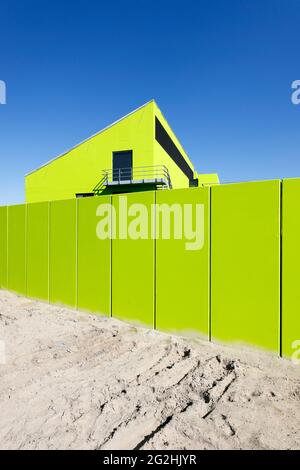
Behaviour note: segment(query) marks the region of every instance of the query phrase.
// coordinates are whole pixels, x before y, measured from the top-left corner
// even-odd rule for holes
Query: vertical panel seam
[[[113,234],[115,229],[116,231],[116,228],[112,226],[113,222],[113,208],[114,210],[113,201],[113,197],[111,194],[110,199],[111,211],[110,218],[111,216],[110,231],[110,309],[109,316],[113,318],[113,310],[112,306],[113,302]]]
[[[157,328],[157,232],[156,220],[157,214],[156,206],[157,196],[157,191],[154,191],[154,215],[152,215],[153,220],[152,221],[154,224],[153,232],[154,236],[154,287],[153,312],[153,327],[155,331]]]
[[[78,200],[76,197],[75,202],[75,214],[76,212],[75,219],[76,219],[75,224],[75,248],[76,252],[75,261],[76,266],[75,269],[75,307],[78,311],[78,216]]]
[[[211,341],[212,337],[212,189],[213,188],[209,187],[209,215],[208,219],[209,227],[209,252],[208,250],[209,258],[208,265],[209,273],[208,278],[209,286],[208,299],[209,297],[208,320],[208,328],[209,326],[208,337],[209,341]]]
[[[26,202],[25,207],[25,241],[24,239],[25,247],[25,267],[24,265],[25,273],[25,293],[26,297],[28,293],[28,288],[27,283],[28,285],[27,278],[27,273],[28,265],[27,267],[28,260],[28,256],[27,252],[28,246],[27,248],[28,232],[28,205]]]
[[[7,289],[9,289],[9,206],[7,206],[7,232],[6,236],[7,240],[6,239],[7,251],[7,269],[6,278]]]
[[[51,203],[52,202],[48,201],[48,302],[50,305],[51,286],[50,281],[51,267],[50,269],[51,251]]]
[[[280,219],[279,224],[280,230],[279,245],[280,243],[279,250],[279,262],[280,266],[279,277],[279,356],[282,357],[282,327],[283,293],[283,182],[284,181],[280,180],[280,198],[279,217]]]

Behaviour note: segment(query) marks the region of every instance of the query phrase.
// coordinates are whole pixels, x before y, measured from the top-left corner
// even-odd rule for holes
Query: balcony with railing
[[[132,186],[149,186],[156,189],[171,189],[172,187],[169,171],[164,165],[152,165],[154,166],[149,166],[126,168],[111,169],[103,170],[101,179],[92,192],[96,194],[102,193],[104,189],[112,189],[122,186],[125,190],[125,186],[130,186],[132,191]]]

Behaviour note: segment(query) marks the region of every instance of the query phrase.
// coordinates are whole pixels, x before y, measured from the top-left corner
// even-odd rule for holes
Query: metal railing
[[[94,189],[95,193],[99,192],[105,187],[129,184],[153,184],[164,189],[168,189],[172,188],[170,175],[166,166],[162,165],[152,165],[154,166],[133,167],[114,169],[109,169],[103,170],[101,179]]]

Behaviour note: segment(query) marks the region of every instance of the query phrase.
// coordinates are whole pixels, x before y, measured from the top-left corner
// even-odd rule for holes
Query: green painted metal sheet
[[[13,291],[20,294],[26,295],[26,251],[25,247],[26,219],[26,205],[17,205],[8,207],[8,288]]]
[[[64,304],[72,307],[76,307],[77,261],[77,253],[76,216],[77,200],[67,200],[67,201],[50,202],[50,299],[51,303]]]
[[[0,288],[7,288],[7,207],[0,207]]]
[[[110,253],[111,243],[110,239],[102,240],[97,237],[96,231],[98,220],[96,213],[99,205],[111,204],[111,196],[103,196],[99,197],[78,199],[78,307],[85,310],[110,315],[110,301],[111,297],[110,293],[111,285]]]
[[[154,323],[154,249],[155,245],[153,237],[150,236],[145,239],[121,239],[119,232],[120,225],[125,228],[118,218],[126,216],[127,212],[125,205],[131,210],[135,209],[134,204],[142,204],[146,211],[146,223],[150,228],[151,224],[151,206],[155,200],[155,192],[140,193],[116,196],[112,197],[117,218],[116,229],[117,238],[112,241],[112,316],[126,320],[132,320],[152,327]],[[127,220],[130,228],[136,217],[129,216]]]
[[[91,193],[100,180],[103,169],[112,169],[112,154],[117,151],[132,150],[133,154],[133,168],[143,167],[148,172],[153,165],[165,165],[169,171],[173,188],[189,188],[189,179],[155,138],[155,118],[157,117],[193,173],[195,168],[155,102],[151,101],[113,124],[107,127],[82,143],[63,153],[61,157],[55,159],[26,176],[25,183],[26,202],[30,203],[35,202],[49,201],[75,198],[76,193]],[[156,167],[156,173],[163,169]]]
[[[212,337],[216,339],[246,343],[275,351],[279,351],[280,297],[280,180],[259,182],[215,186],[211,188],[211,313]]]
[[[282,355],[289,357],[293,357],[298,360],[300,359],[300,300],[299,277],[300,253],[300,179],[287,179],[283,180],[282,201]]]
[[[50,206],[49,203],[36,203],[27,205],[27,295],[30,297],[43,300],[49,300],[49,210]]]
[[[210,215],[209,206],[210,192],[209,188],[193,188],[180,190],[162,191],[156,193],[157,213],[156,276],[157,299],[156,304],[156,320],[157,328],[162,330],[183,331],[195,331],[207,338],[209,331],[209,253],[210,239],[209,235]],[[169,208],[174,208],[175,216],[170,217],[171,223],[170,238],[163,239],[162,223],[167,223],[168,217],[163,208],[163,203]],[[173,230],[182,228],[182,237]],[[192,246],[188,245],[192,242]]]
[[[40,202],[75,198],[76,193],[90,193],[100,180],[103,169],[112,169],[112,155],[114,151],[133,150],[133,167],[154,165],[153,145],[154,139],[154,103],[150,102],[127,116],[68,151],[61,157],[53,160],[27,176],[25,182],[26,202]],[[178,168],[176,174],[181,173]]]

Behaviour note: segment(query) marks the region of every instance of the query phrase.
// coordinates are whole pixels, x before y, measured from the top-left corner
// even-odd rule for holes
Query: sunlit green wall
[[[38,203],[27,205],[27,255],[27,295],[30,297],[44,300],[48,300],[49,296],[49,215],[50,203]]]
[[[133,320],[144,324],[153,327],[154,323],[154,271],[155,267],[154,262],[154,257],[155,243],[153,239],[122,239],[117,231],[118,238],[112,241],[112,315],[118,318],[126,320]],[[143,193],[132,193],[124,197],[120,196],[113,196],[113,205],[117,214],[116,231],[120,226],[119,222],[120,213],[124,214],[125,208],[121,203],[127,200],[128,207],[134,204],[143,204],[143,207],[147,209],[147,220],[150,228],[151,220],[151,206],[155,201],[155,192],[145,192]],[[128,221],[129,225],[133,221],[134,217],[129,216]]]
[[[7,207],[0,207],[0,287],[6,288],[8,287],[7,280]]]
[[[171,239],[163,239],[159,236],[156,243],[156,322],[158,329],[180,332],[185,331],[196,332],[208,338],[209,332],[209,264],[210,226],[209,221],[210,217],[209,188],[196,188],[188,190],[161,191],[156,193],[157,209],[164,204],[174,208],[170,216],[171,224]],[[179,213],[184,214],[185,205],[189,205],[192,209],[192,230],[196,232],[196,205],[201,206],[198,217],[199,229],[199,235],[202,234],[202,208],[204,225],[203,248],[194,250],[188,249],[186,244],[193,241],[186,238],[175,239],[174,225],[180,226]],[[157,231],[160,230],[164,212],[157,210]],[[184,217],[182,217],[181,224],[182,233],[184,234]]]
[[[153,165],[165,165],[169,170],[173,187],[177,188],[190,186],[188,179],[181,170],[155,139],[155,116],[158,116],[161,122],[180,151],[193,170],[193,166],[184,150],[154,101],[150,101],[149,103],[78,145],[26,176],[25,181],[26,203],[71,199],[75,197],[77,193],[91,193],[102,177],[103,170],[112,168],[112,152],[128,150],[133,150],[133,167],[153,167]],[[137,179],[142,178],[139,173]]]
[[[78,308],[89,311],[110,315],[111,309],[111,243],[110,239],[102,240],[96,237],[96,224],[98,220],[96,216],[97,209],[100,204],[111,204],[111,196],[102,196],[100,197],[78,199],[77,221],[78,233]]]
[[[181,171],[173,160],[169,156],[159,143],[154,138],[153,142],[154,162],[155,165],[165,165],[168,169],[170,173],[171,177],[172,186],[174,189],[183,188],[189,188],[189,180],[185,174]],[[187,161],[190,167],[194,170],[193,165],[183,147],[168,123],[161,111],[155,103],[154,107],[153,126],[155,126],[155,117],[157,117],[186,161]]]
[[[77,303],[77,207],[76,200],[61,201],[51,202],[50,207],[50,299],[51,303],[63,304],[75,307]]]
[[[300,179],[287,179],[283,181],[282,198],[282,351],[283,355],[289,357],[295,352],[299,360],[300,356],[297,350],[300,352],[300,290],[299,286],[300,274]]]
[[[119,232],[121,218],[125,212],[123,195],[103,196],[87,199],[57,201],[0,208],[0,287],[31,297],[136,322],[163,330],[181,332],[195,332],[200,336],[223,342],[250,344],[281,353],[290,358],[300,346],[300,296],[298,287],[300,259],[300,179],[290,179],[216,186],[167,191],[132,193],[127,197],[127,209],[140,207],[132,204],[142,204],[146,211],[148,224],[154,221],[154,233],[158,234],[158,206],[153,210],[153,204],[196,208],[197,204],[203,206],[204,228],[203,246],[195,250],[187,250],[188,237],[177,239],[171,227],[171,239],[156,238],[123,239]],[[101,240],[96,235],[100,207],[111,203],[117,214],[112,225],[118,238]],[[127,220],[129,224],[136,219],[132,213]]]
[[[23,205],[17,205],[8,207],[8,241],[7,245],[8,267],[8,288],[17,293],[25,295],[27,290],[26,287],[26,214],[27,206]]]
[[[280,300],[280,180],[264,182],[235,184],[215,186],[211,188],[211,311],[212,337],[217,339],[250,343],[278,352],[279,340]]]
[[[153,104],[148,105],[129,115],[125,118],[77,146],[60,157],[27,176],[25,180],[26,194],[26,203],[34,202],[58,200],[75,198],[76,193],[90,193],[102,177],[103,170],[112,168],[112,151],[133,150],[133,166],[140,166],[153,165]]]

